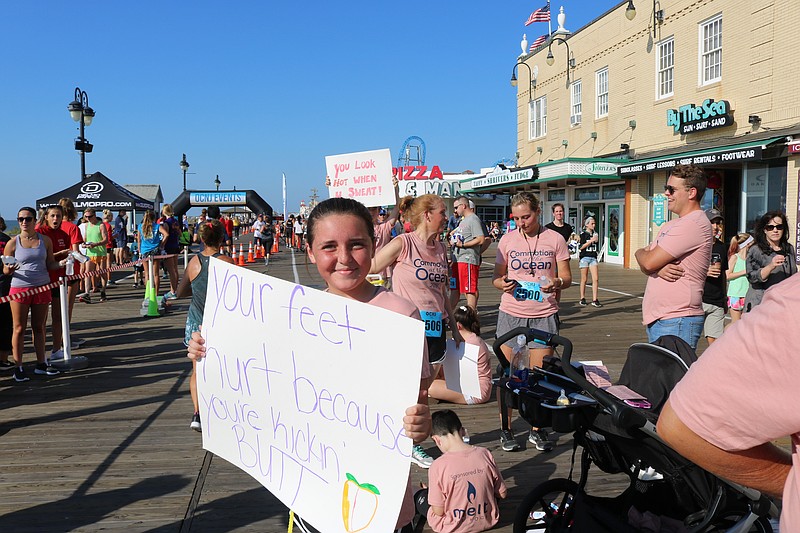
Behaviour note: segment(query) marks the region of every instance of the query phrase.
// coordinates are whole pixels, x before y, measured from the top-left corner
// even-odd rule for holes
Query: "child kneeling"
[[[438,533],[473,533],[486,531],[498,523],[499,513],[496,497],[503,499],[507,496],[507,489],[490,452],[485,448],[468,445],[463,439],[465,432],[457,415],[452,410],[443,410],[432,413],[432,439],[443,454],[430,466],[427,500],[415,497],[421,512],[427,512],[427,520],[432,530]]]

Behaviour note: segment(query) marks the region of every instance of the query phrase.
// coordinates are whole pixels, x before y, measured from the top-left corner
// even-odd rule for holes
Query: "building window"
[[[578,80],[571,85],[571,103],[570,124],[573,126],[581,124],[582,118],[582,87],[581,80]]]
[[[722,16],[718,15],[700,24],[699,31],[699,45],[700,59],[699,63],[700,73],[700,85],[704,85],[715,82],[720,81],[722,76]]]
[[[530,124],[529,139],[534,139],[545,136],[547,132],[546,122],[547,116],[547,108],[546,95],[529,103],[529,110]]]
[[[657,54],[656,58],[657,62],[656,69],[657,73],[656,80],[656,95],[657,99],[668,97],[673,95],[674,57],[674,38],[671,37],[658,44]]]
[[[606,67],[596,72],[596,91],[597,97],[596,114],[596,118],[606,117],[608,114],[608,67]]]

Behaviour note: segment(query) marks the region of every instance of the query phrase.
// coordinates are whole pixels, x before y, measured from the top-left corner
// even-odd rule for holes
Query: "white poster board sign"
[[[325,157],[327,175],[330,180],[329,197],[343,197],[356,199],[368,207],[388,205],[394,205],[395,201],[394,188],[392,182],[392,163],[389,149],[376,150],[329,156]]]
[[[401,421],[406,408],[417,402],[424,340],[424,323],[386,310],[261,274],[211,258],[203,329],[208,355],[197,364],[197,382],[204,448],[238,466],[266,487],[286,505],[322,532],[385,532],[394,530],[407,484],[412,443],[404,433]]]
[[[462,342],[457,349],[454,340],[448,339],[446,350],[446,357],[443,363],[446,387],[450,390],[475,398],[481,398],[481,393],[478,372],[478,360],[479,348],[475,345]]]

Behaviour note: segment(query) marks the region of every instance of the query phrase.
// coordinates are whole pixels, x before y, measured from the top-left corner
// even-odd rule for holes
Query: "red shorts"
[[[479,269],[478,265],[459,262],[455,264],[458,266],[454,271],[454,275],[460,294],[473,294],[477,293],[477,284]]]
[[[49,304],[52,302],[51,290],[41,292],[28,295],[12,301],[21,304],[26,305]],[[30,288],[11,287],[8,295],[12,295],[25,292],[32,289]]]

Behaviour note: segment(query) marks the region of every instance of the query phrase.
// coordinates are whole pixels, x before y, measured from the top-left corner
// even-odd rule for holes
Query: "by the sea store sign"
[[[733,118],[730,103],[726,100],[715,101],[714,99],[706,99],[699,106],[693,103],[684,105],[676,109],[667,109],[667,126],[673,127],[675,133],[688,134],[733,125]]]

